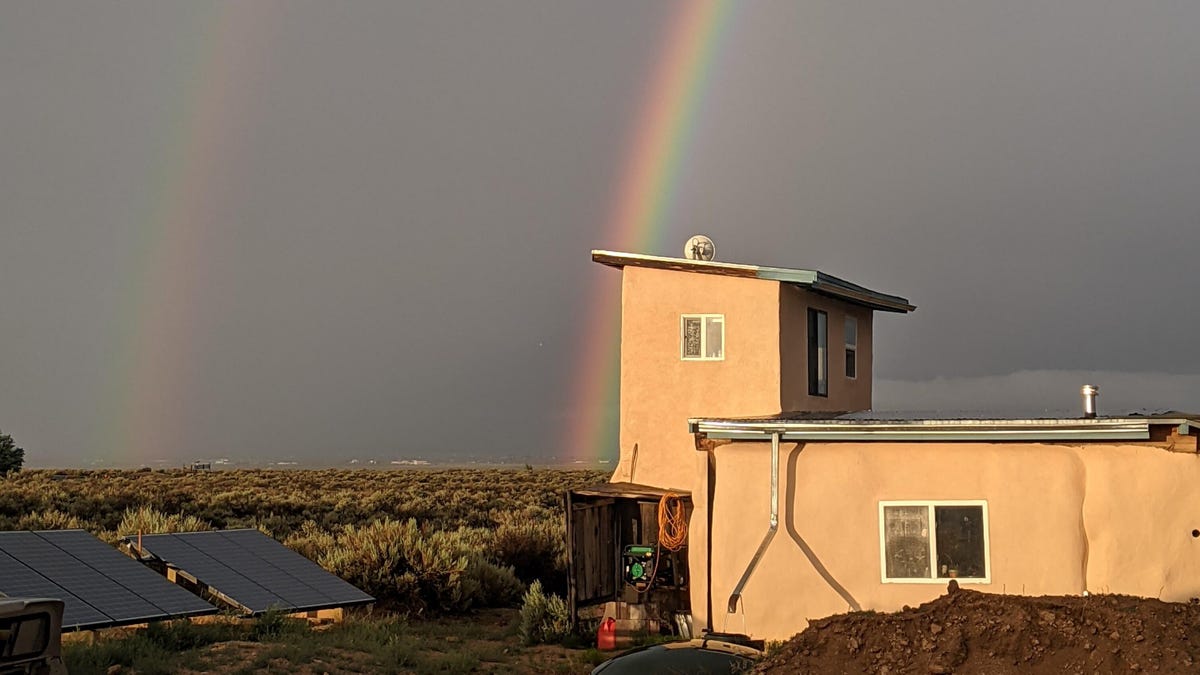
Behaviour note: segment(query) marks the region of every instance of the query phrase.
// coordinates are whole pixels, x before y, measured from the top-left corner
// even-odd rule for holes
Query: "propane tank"
[[[600,650],[616,650],[616,620],[612,617],[607,617],[601,624],[598,630],[597,639],[597,648]]]

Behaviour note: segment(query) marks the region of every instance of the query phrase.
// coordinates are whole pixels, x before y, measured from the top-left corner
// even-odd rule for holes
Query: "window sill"
[[[983,585],[987,585],[991,584],[990,577],[946,577],[944,578],[901,578],[897,579],[887,578],[882,578],[882,583],[889,584],[938,584],[943,585],[948,584],[952,580],[956,581],[960,584]]]

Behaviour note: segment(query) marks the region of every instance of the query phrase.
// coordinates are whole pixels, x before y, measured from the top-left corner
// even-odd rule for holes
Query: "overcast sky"
[[[596,284],[608,288],[615,312],[618,272],[590,263],[589,249],[620,246],[607,226],[633,131],[680,3],[635,1],[89,2],[14,0],[0,6],[0,429],[14,436],[36,466],[245,456],[326,460],[449,455],[566,455],[558,440],[577,415],[569,392],[581,370],[580,337]],[[780,2],[737,3],[717,45],[661,248],[643,252],[676,256],[689,233],[708,233],[725,261],[815,268],[915,302],[917,313],[876,317],[876,407],[1074,407],[1085,376],[1102,386],[1101,404],[1200,409],[1196,259],[1200,251],[1200,4],[1192,2]]]

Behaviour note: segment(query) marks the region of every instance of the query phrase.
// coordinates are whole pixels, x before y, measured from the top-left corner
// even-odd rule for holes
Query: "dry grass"
[[[118,637],[100,639],[93,644],[75,643],[66,646],[66,662],[73,675],[105,674],[116,663],[122,673],[149,675],[160,673],[230,673],[244,675],[264,673],[337,674],[360,673],[461,673],[554,675],[589,672],[604,657],[593,650],[575,650],[557,646],[524,647],[516,634],[516,610],[498,609],[481,611],[470,616],[446,617],[425,621],[409,621],[390,615],[358,616],[340,624],[314,628],[306,624],[285,622],[282,629],[263,630],[256,621],[235,625],[225,624],[215,628],[177,624],[167,635],[145,631],[128,632]]]

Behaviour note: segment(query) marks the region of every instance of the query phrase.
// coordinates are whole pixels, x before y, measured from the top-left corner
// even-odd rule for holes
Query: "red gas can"
[[[600,625],[597,636],[597,648],[600,650],[616,650],[616,622],[614,618],[608,617]]]

